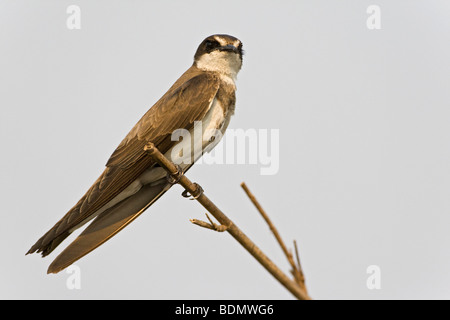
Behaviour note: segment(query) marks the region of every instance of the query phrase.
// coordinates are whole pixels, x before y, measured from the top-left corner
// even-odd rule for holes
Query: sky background
[[[239,186],[244,180],[273,220],[289,248],[296,238],[310,295],[316,299],[450,299],[450,123],[450,1],[180,1],[62,1],[0,0],[0,181],[1,203],[0,246],[2,253],[0,268],[0,299],[290,299],[294,298],[227,233],[217,233],[191,225],[189,218],[204,219],[204,209],[196,202],[181,198],[182,187],[176,186],[118,235],[76,263],[80,270],[81,289],[69,290],[66,283],[71,274],[46,275],[46,271],[53,258],[74,239],[73,235],[44,260],[38,255],[25,256],[25,252],[76,203],[102,171],[106,161],[128,131],[190,65],[197,46],[205,37],[219,32],[234,35],[244,42],[244,65],[238,77],[236,112],[229,129],[279,129],[279,172],[269,176],[260,174],[261,164],[195,165],[186,176],[202,185],[208,196],[287,274],[290,268],[270,231]],[[81,30],[68,30],[66,7],[74,4],[81,8]],[[375,4],[381,8],[381,30],[367,29],[367,6]],[[381,269],[381,289],[369,291],[367,268],[373,264]]]

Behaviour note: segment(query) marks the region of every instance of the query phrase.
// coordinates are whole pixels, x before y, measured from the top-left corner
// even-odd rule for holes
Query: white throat
[[[202,55],[195,63],[198,68],[206,71],[217,72],[229,79],[234,83],[236,79],[237,74],[241,67],[242,63],[238,54],[231,54],[227,52],[214,51],[210,53]]]

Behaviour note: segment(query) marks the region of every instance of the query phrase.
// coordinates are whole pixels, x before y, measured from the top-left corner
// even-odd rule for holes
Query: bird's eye
[[[205,43],[206,48],[209,49],[209,50],[214,48],[220,45],[217,41],[209,40],[208,39]]]

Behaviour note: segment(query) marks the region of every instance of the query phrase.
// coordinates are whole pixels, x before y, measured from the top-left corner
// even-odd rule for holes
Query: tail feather
[[[64,269],[108,240],[129,224],[151,205],[172,186],[166,182],[158,185],[147,185],[142,187],[140,191],[98,215],[86,229],[62,252],[54,260],[49,267],[47,273],[57,273]],[[60,240],[56,238],[54,241]]]
[[[30,254],[35,252],[40,253],[41,253],[42,257],[44,257],[48,255],[63,241],[70,235],[70,231],[67,231],[59,235],[50,241],[45,241],[48,235],[47,233],[36,242],[29,250],[26,254]]]

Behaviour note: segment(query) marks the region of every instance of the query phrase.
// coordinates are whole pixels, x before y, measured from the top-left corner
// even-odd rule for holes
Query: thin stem
[[[292,272],[297,282],[300,283],[301,279],[300,271],[295,263],[291,252],[287,248],[278,231],[275,226],[270,219],[268,215],[262,207],[256,198],[243,181],[241,186],[249,198],[268,225],[269,227],[283,251],[288,261],[292,268]]]

